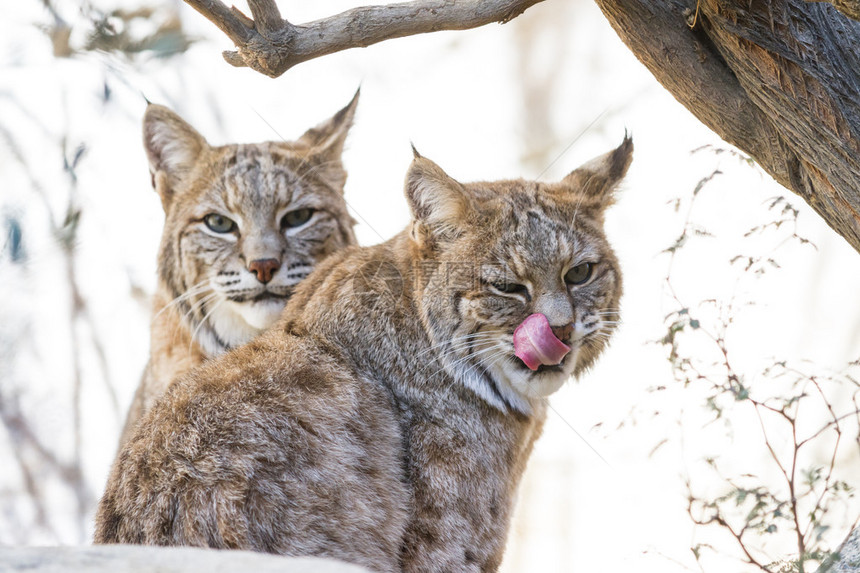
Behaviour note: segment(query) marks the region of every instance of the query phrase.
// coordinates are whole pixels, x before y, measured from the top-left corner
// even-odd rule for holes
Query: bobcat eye
[[[591,277],[593,273],[594,265],[593,263],[583,263],[573,267],[569,270],[567,272],[564,277],[565,282],[570,285],[581,285],[587,282]]]
[[[304,208],[288,212],[283,217],[281,221],[282,228],[293,228],[298,227],[306,223],[311,217],[316,210],[309,208]]]
[[[219,233],[227,233],[233,231],[236,227],[235,222],[229,218],[216,213],[211,213],[206,215],[203,220],[207,227],[214,232]]]
[[[494,289],[500,292],[507,294],[527,294],[528,290],[526,286],[521,284],[510,282],[493,282],[488,284]]]

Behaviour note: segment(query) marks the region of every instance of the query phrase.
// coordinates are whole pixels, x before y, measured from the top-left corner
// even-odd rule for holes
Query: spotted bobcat
[[[343,194],[346,175],[341,159],[345,138],[352,123],[358,100],[358,93],[346,107],[293,142],[274,142],[212,146],[177,114],[162,106],[149,104],[143,122],[144,141],[154,185],[166,214],[158,261],[158,287],[153,300],[150,359],[127,416],[120,444],[126,441],[138,421],[173,380],[207,359],[248,341],[275,322],[299,282],[325,257],[356,242]]]
[[[626,138],[620,146],[552,184],[520,180],[461,184],[417,152],[404,186],[414,218],[406,230],[379,246],[345,249],[326,260],[298,288],[279,323],[258,338],[196,369],[174,386],[148,414],[117,459],[98,509],[95,542],[206,546],[336,558],[383,572],[494,572],[501,561],[517,485],[545,419],[548,396],[595,361],[616,325],[622,273],[603,231],[604,212],[632,159],[632,141]]]

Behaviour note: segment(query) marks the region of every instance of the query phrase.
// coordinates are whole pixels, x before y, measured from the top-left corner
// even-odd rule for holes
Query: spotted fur
[[[602,351],[617,321],[622,272],[602,229],[603,214],[630,162],[633,144],[627,138],[621,146],[552,185],[527,181],[460,184],[424,157],[416,157],[406,178],[406,194],[415,218],[407,230],[374,248],[349,248],[327,259],[297,290],[277,325],[251,342],[201,366],[173,387],[148,415],[118,458],[98,510],[95,542],[206,546],[338,558],[382,572],[494,572],[501,562],[517,485],[546,416],[547,397],[570,377],[584,371]],[[572,349],[561,364],[531,372],[514,356],[513,331],[528,315],[541,311]]]
[[[248,341],[275,322],[298,284],[328,255],[356,242],[343,194],[346,174],[341,161],[342,149],[358,102],[358,95],[339,113],[293,141],[210,146],[198,132],[168,108],[149,104],[143,122],[144,140],[154,183],[166,215],[158,262],[159,287],[154,297],[150,360],[128,415],[120,443],[127,439],[137,422],[173,380],[207,359]],[[213,215],[234,225],[228,232],[217,232],[210,227]]]

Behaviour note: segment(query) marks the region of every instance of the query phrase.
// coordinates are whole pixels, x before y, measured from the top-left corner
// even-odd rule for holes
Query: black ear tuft
[[[614,201],[614,191],[627,172],[632,161],[633,149],[633,141],[625,130],[625,136],[621,144],[615,149],[586,163],[571,173],[562,180],[561,184],[564,191],[587,201],[591,205],[600,209],[604,209]]]
[[[349,103],[327,120],[308,130],[296,141],[311,148],[313,154],[318,156],[324,161],[332,160],[340,157],[342,153],[347,134],[353,123],[354,118],[360,95],[360,87]]]
[[[349,103],[330,118],[305,132],[295,143],[307,148],[304,165],[313,168],[318,175],[325,176],[334,187],[342,190],[346,183],[347,174],[342,162],[342,156],[347,136],[352,125],[359,99],[360,93],[360,87]]]
[[[343,121],[348,121],[350,126],[351,126],[358,103],[361,91],[361,88],[359,87],[348,104],[344,108],[340,110],[333,116],[332,121],[337,124],[345,123]]]
[[[619,180],[624,177],[632,161],[633,143],[632,138],[625,128],[625,134],[622,143],[614,150],[610,154],[608,159],[609,163],[607,176],[611,179]]]
[[[434,162],[417,154],[415,156],[406,175],[405,194],[410,206],[414,219],[439,240],[456,235],[462,224],[470,203],[464,186],[449,176]]]

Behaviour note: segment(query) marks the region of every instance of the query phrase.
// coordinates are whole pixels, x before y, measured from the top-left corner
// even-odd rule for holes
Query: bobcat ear
[[[208,147],[206,140],[191,126],[175,113],[164,106],[149,103],[143,121],[143,134],[144,144],[148,158],[154,187],[161,197],[163,205],[167,207],[178,183],[193,167],[203,150]]]
[[[342,189],[346,181],[346,173],[341,161],[341,157],[347,135],[353,123],[360,94],[360,87],[349,103],[332,117],[307,131],[295,143],[309,148],[307,159],[308,163],[326,171],[336,187]]]
[[[296,142],[310,148],[312,153],[317,156],[322,155],[328,160],[339,158],[342,153],[346,137],[353,122],[360,94],[360,88],[348,104],[333,116],[307,131]]]
[[[469,208],[469,200],[464,186],[449,176],[435,163],[419,154],[413,145],[414,158],[406,175],[405,194],[410,206],[417,227],[427,231],[436,238],[444,238],[454,234]]]
[[[619,147],[586,163],[569,174],[561,182],[566,190],[581,197],[583,205],[589,204],[601,211],[614,202],[614,191],[627,172],[632,160],[633,146],[632,138],[625,132],[625,138]]]

